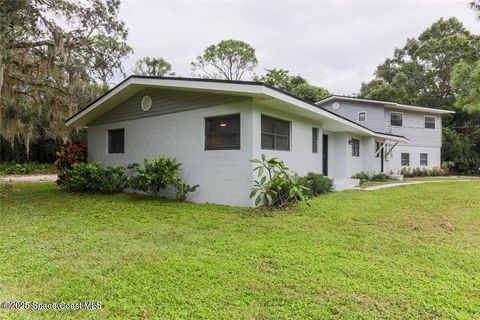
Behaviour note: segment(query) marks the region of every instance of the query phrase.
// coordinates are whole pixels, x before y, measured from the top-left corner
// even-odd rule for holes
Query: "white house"
[[[375,131],[404,136],[409,139],[410,143],[399,141],[388,142],[385,146],[385,151],[376,156],[383,157],[381,172],[398,171],[405,167],[418,168],[427,168],[440,167],[441,163],[442,128],[442,115],[455,112],[451,111],[407,105],[384,101],[340,96],[331,96],[315,103],[319,106],[367,127]]]
[[[189,196],[190,201],[243,206],[253,206],[253,200],[248,197],[255,177],[252,171],[253,167],[249,160],[260,157],[261,153],[284,160],[291,169],[302,175],[312,172],[322,173],[334,179],[337,190],[355,185],[356,181],[349,178],[359,171],[379,172],[385,160],[379,154],[388,152],[397,143],[403,147],[410,143],[410,139],[402,135],[403,131],[388,132],[382,127],[377,128],[353,120],[326,108],[304,101],[265,84],[256,82],[177,78],[162,78],[131,76],[66,121],[67,126],[88,128],[88,156],[90,161],[99,161],[105,165],[138,162],[159,156],[175,157],[182,165],[182,173],[188,184],[199,184],[200,188]],[[322,103],[334,102],[327,100]]]

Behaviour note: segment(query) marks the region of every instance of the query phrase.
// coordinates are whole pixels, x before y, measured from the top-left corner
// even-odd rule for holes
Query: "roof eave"
[[[388,137],[388,135],[375,132],[368,128],[352,121],[333,112],[318,106],[310,102],[300,99],[278,89],[262,83],[258,82],[238,81],[240,82],[230,81],[184,78],[130,76],[116,86],[94,101],[81,111],[66,120],[65,124],[68,126],[85,127],[91,120],[85,119],[81,120],[98,107],[107,102],[125,89],[133,85],[144,86],[159,86],[167,88],[198,90],[209,90],[213,92],[225,92],[252,95],[264,95],[310,111],[332,120],[339,122],[348,127],[354,132],[367,134],[372,136],[383,137]],[[390,136],[391,139],[407,142],[409,140],[404,137],[396,137]],[[94,113],[93,118],[96,118]]]
[[[401,104],[393,102],[377,100],[368,99],[353,97],[332,95],[314,103],[319,106],[320,106],[330,101],[335,100],[355,101],[360,102],[365,102],[383,105],[384,107],[401,109],[414,111],[425,112],[444,115],[445,114],[453,114],[456,112],[450,110],[429,108],[417,106]]]

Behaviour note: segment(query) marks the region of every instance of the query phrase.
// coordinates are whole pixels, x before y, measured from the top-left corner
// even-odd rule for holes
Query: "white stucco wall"
[[[441,163],[441,153],[439,147],[428,147],[406,146],[395,146],[395,152],[392,152],[392,157],[386,161],[385,172],[394,171],[400,171],[403,167],[401,164],[401,153],[410,153],[410,168],[427,168],[440,167]],[[428,166],[420,166],[420,153],[428,153]]]
[[[145,158],[149,159],[160,156],[175,157],[182,165],[182,174],[189,184],[200,184],[199,190],[189,195],[188,200],[196,202],[211,202],[223,204],[242,206],[251,206],[250,194],[252,183],[252,166],[249,161],[252,157],[252,101],[245,101],[231,104],[180,112],[145,118],[123,121],[92,126],[88,127],[88,147],[89,161],[99,161],[103,164],[127,164],[135,162],[142,163]],[[205,117],[230,114],[241,113],[241,150],[204,151]],[[107,129],[125,128],[125,154],[107,154]]]

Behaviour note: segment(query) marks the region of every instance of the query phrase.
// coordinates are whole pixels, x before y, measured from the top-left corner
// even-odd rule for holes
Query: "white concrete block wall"
[[[142,163],[145,158],[150,159],[160,156],[175,157],[182,165],[182,174],[189,185],[200,184],[200,189],[188,196],[188,200],[195,202],[206,202],[242,206],[253,206],[253,201],[249,196],[256,174],[252,173],[254,165],[249,160],[261,157],[262,152],[270,158],[276,157],[284,161],[294,171],[301,175],[305,175],[309,172],[322,173],[322,133],[329,134],[329,178],[348,180],[356,173],[362,171],[380,171],[380,158],[374,158],[375,142],[374,137],[362,137],[343,132],[333,132],[323,131],[321,122],[315,121],[263,105],[251,100],[243,101],[185,111],[90,126],[88,129],[89,161],[99,161],[105,165],[121,164],[125,165],[135,162]],[[232,150],[204,151],[205,117],[228,115],[237,113],[241,114],[241,150]],[[262,114],[289,121],[291,125],[290,144],[290,151],[261,150],[261,118]],[[125,128],[125,154],[107,154],[107,130]],[[312,153],[312,127],[319,128],[318,153]],[[360,157],[352,156],[352,146],[347,142],[352,138],[360,139]],[[439,160],[439,149],[432,148],[428,162],[436,165]],[[415,166],[417,155],[411,154],[411,165]],[[394,158],[390,161],[392,166],[401,160]]]
[[[279,111],[272,111],[272,109],[256,103],[253,110],[253,158],[260,158],[261,154],[265,154],[268,158],[276,157],[284,161],[289,168],[301,175],[305,175],[309,172],[322,173],[322,128],[321,123],[313,121]],[[261,149],[261,114],[291,122],[290,143],[290,151],[265,150]],[[312,153],[312,127],[319,128],[318,153]]]
[[[189,184],[200,184],[199,190],[189,195],[188,200],[195,202],[213,202],[223,204],[243,206],[251,206],[249,195],[252,185],[252,166],[249,161],[252,157],[252,101],[247,101],[225,105],[174,113],[151,117],[92,126],[88,128],[88,147],[89,161],[99,161],[105,165],[114,164],[127,164],[135,162],[142,163],[145,158],[149,159],[160,156],[175,157],[182,165],[182,174]],[[241,150],[232,150],[204,151],[205,117],[226,115],[240,113],[241,117]],[[125,154],[107,154],[107,129],[125,128]]]

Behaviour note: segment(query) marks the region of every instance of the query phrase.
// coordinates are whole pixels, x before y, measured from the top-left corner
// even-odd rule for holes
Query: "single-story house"
[[[384,157],[378,157],[379,152],[388,152],[386,142],[407,144],[411,141],[404,136],[375,130],[321,106],[297,98],[287,93],[260,82],[160,77],[130,76],[66,121],[67,126],[88,128],[88,161],[98,161],[105,165],[134,163],[160,156],[175,157],[182,165],[182,173],[187,183],[201,185],[196,192],[190,194],[188,200],[195,202],[207,202],[240,206],[253,206],[254,202],[249,196],[256,174],[252,173],[253,165],[250,161],[264,154],[281,159],[293,170],[302,176],[310,172],[322,173],[333,179],[337,191],[357,185],[358,181],[350,178],[359,171],[379,172]]]

